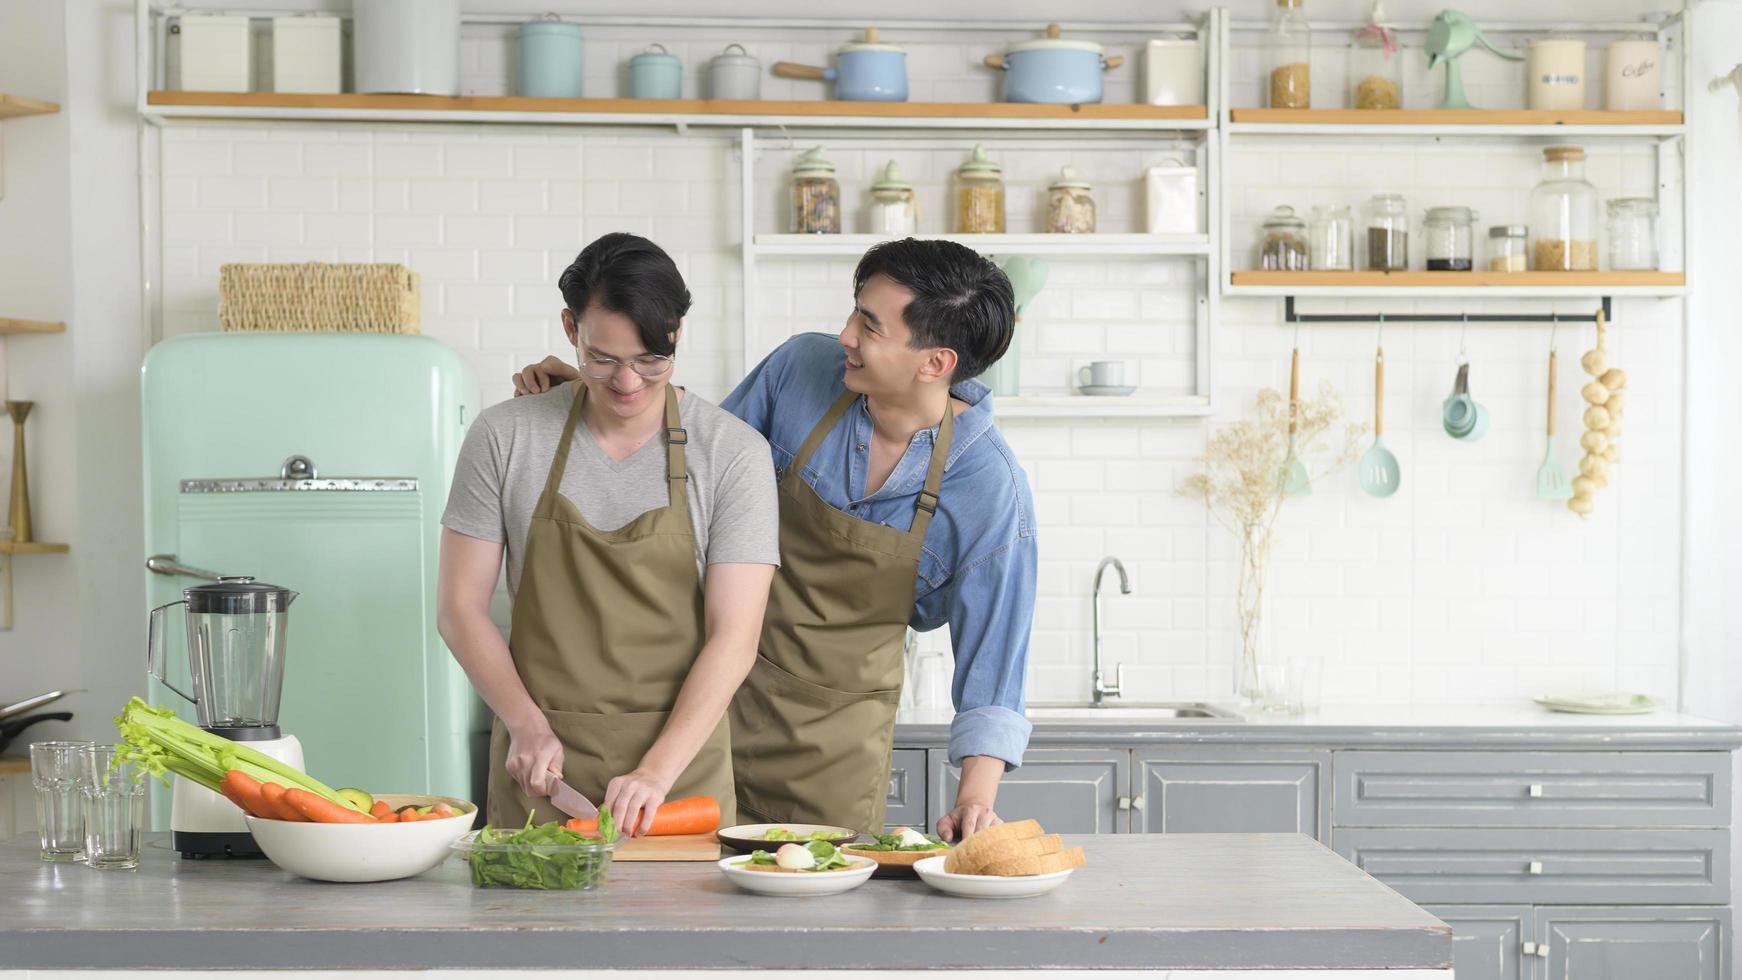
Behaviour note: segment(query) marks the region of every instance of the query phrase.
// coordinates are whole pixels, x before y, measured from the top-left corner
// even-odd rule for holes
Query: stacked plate
[[[1581,691],[1539,695],[1533,699],[1538,704],[1555,711],[1589,714],[1623,715],[1652,713],[1665,706],[1662,700],[1649,695],[1627,692]]]

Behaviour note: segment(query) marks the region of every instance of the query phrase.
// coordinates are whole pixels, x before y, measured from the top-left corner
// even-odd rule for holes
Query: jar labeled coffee
[[[1409,267],[1409,225],[1406,201],[1400,194],[1380,194],[1370,199],[1363,211],[1365,266],[1369,271],[1406,271]]]
[[[1431,271],[1472,271],[1474,267],[1473,240],[1473,225],[1476,215],[1470,208],[1459,206],[1430,208],[1426,213],[1422,232],[1426,270]]]

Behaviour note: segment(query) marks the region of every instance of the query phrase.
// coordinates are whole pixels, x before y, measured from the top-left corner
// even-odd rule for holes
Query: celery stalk
[[[171,709],[152,706],[134,696],[115,720],[122,738],[119,755],[135,762],[167,784],[170,772],[217,792],[224,773],[235,768],[260,781],[301,788],[358,812],[364,811],[309,775],[255,749],[191,725],[177,717]]]

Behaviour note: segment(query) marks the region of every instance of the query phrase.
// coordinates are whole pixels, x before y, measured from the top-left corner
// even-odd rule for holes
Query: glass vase
[[[1239,646],[1235,675],[1235,694],[1241,705],[1252,706],[1263,701],[1264,691],[1259,674],[1259,665],[1270,653],[1267,578],[1273,531],[1267,526],[1253,526],[1246,529],[1241,539],[1236,593]]]

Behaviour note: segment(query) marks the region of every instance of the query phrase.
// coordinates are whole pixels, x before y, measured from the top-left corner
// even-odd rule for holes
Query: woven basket
[[[220,270],[220,326],[225,331],[351,332],[419,334],[420,330],[420,280],[417,273],[400,264],[334,264],[313,262],[289,264],[224,264]]]

